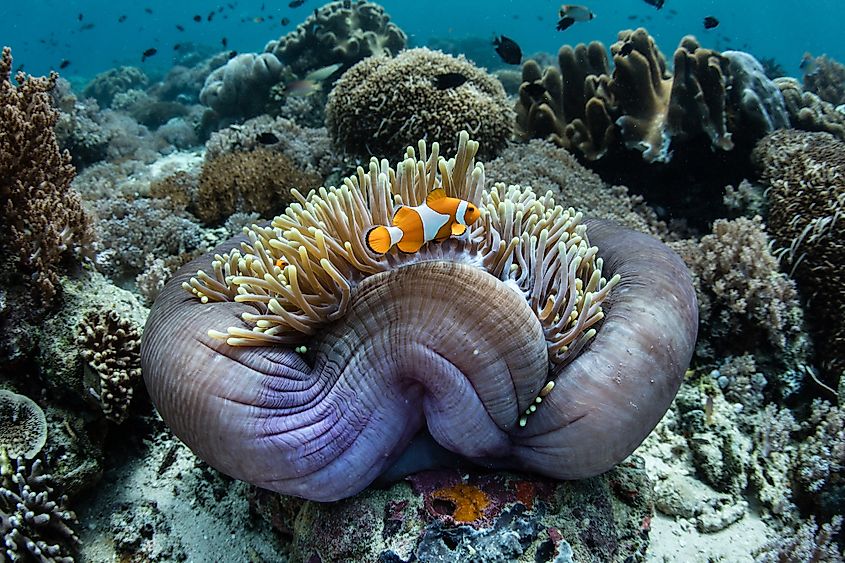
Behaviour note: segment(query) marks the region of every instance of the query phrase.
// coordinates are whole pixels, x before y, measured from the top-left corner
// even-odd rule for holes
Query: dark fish
[[[296,8],[302,6],[305,2],[305,0],[293,0],[288,4],[289,8]]]
[[[147,14],[153,14],[153,10],[151,8],[147,7],[145,7],[144,10]]]
[[[718,19],[712,16],[708,16],[703,19],[703,24],[705,29],[712,29],[718,26],[720,22]]]
[[[258,16],[253,19],[253,21],[256,23],[262,23],[265,21],[264,17],[260,16]]]
[[[618,53],[621,56],[625,57],[632,53],[634,49],[634,44],[629,42],[624,44]]]
[[[81,12],[79,15],[78,13],[78,21],[82,21],[84,16]]]
[[[280,21],[281,26],[286,26],[290,23],[290,19],[286,17],[283,17]]]
[[[124,23],[122,22],[126,21],[127,17],[126,15],[121,15],[120,17],[119,15],[118,22],[120,23]]]
[[[198,23],[202,21],[202,16],[198,15],[194,15],[193,18],[194,21]]]
[[[546,92],[546,89],[540,83],[532,83],[526,84],[519,89],[523,91],[531,97],[535,102],[540,102]]]
[[[238,52],[234,50],[230,52],[228,56],[229,59],[232,59],[236,57],[238,53]]]
[[[224,9],[224,7],[223,6],[219,6],[217,10],[218,13],[222,13]]]
[[[96,26],[94,25],[96,24],[88,22],[90,23],[83,24],[80,28],[80,31],[84,31],[93,29]]]
[[[520,46],[513,40],[501,34],[500,36],[494,39],[493,43],[496,52],[505,63],[510,64],[521,64],[522,52]]]
[[[215,12],[213,11],[209,13],[207,17],[207,21],[211,22],[215,14]]]
[[[663,6],[666,0],[644,0],[648,5],[655,6],[659,11]]]
[[[174,44],[173,48],[175,51],[179,51],[181,47],[181,44],[177,43],[175,44]]]
[[[181,25],[180,24],[176,24],[176,26],[175,26],[178,31],[183,32],[185,31],[185,28]]]
[[[627,19],[632,21],[638,19],[639,16],[637,15],[629,15],[627,18]]]
[[[435,76],[434,85],[439,90],[444,90],[458,87],[463,84],[468,80],[466,76],[460,73],[452,72],[440,74]]]
[[[72,62],[66,59],[63,59],[60,64],[59,67],[60,69],[64,69],[68,67],[71,63]]]
[[[221,39],[221,43],[224,49],[226,49],[228,44],[228,41],[226,37],[224,37]]]
[[[592,20],[595,16],[587,7],[579,5],[570,5],[566,4],[561,6],[559,13],[559,20],[556,27],[557,31],[563,31],[567,29],[577,22],[584,22]]]
[[[264,11],[265,9],[265,5],[266,4],[262,3],[260,9],[260,11]]]
[[[679,15],[678,14],[677,10],[673,9],[669,9],[668,12],[673,16]]]
[[[257,141],[262,144],[267,145],[275,144],[279,142],[279,138],[274,134],[270,132],[261,132],[257,137]]]
[[[157,49],[155,48],[149,48],[143,52],[141,62],[143,62],[148,58],[153,56],[157,53]]]
[[[231,3],[227,3],[227,5],[230,9],[234,10],[235,6],[235,5]]]

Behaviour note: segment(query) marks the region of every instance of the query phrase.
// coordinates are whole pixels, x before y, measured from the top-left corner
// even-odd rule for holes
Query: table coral
[[[425,426],[441,448],[489,467],[516,467],[566,480],[603,473],[630,454],[661,418],[678,388],[691,355],[698,322],[693,288],[681,260],[657,240],[603,221],[584,221],[583,216],[521,186],[485,188],[483,164],[474,162],[479,146],[463,131],[455,158],[441,158],[438,144],[419,143],[396,169],[376,158],[341,185],[303,194],[268,226],[255,226],[179,271],[155,302],[142,339],[142,368],[150,395],[168,425],[201,457],[229,475],[274,490],[322,501],[352,496],[396,463],[412,471],[427,466],[429,449],[417,449],[410,441]],[[438,186],[484,210],[483,219],[464,237],[426,246],[415,254],[371,255],[361,237],[374,224],[391,224],[395,204],[417,205]]]
[[[265,52],[274,54],[278,59],[289,66],[297,76],[303,77],[310,71],[338,63],[347,68],[357,62],[369,56],[388,56],[395,55],[405,48],[407,39],[405,33],[391,21],[383,7],[373,2],[356,0],[330,2],[317,9],[292,31],[278,40],[270,41],[265,48]]]
[[[400,158],[405,149],[421,138],[442,143],[454,151],[453,141],[461,130],[467,130],[484,145],[483,156],[492,157],[503,149],[511,135],[513,114],[507,107],[507,99],[500,82],[462,57],[455,57],[425,48],[405,50],[394,58],[370,57],[358,63],[342,75],[329,95],[326,111],[326,124],[334,143],[353,155],[395,159]],[[466,81],[454,87],[438,88],[438,77],[458,75]]]
[[[809,300],[808,324],[816,337],[817,352],[834,387],[845,370],[845,289],[845,232],[842,225],[845,208],[845,143],[826,133],[813,133],[782,129],[764,138],[754,150],[753,157],[764,181],[769,184],[768,197],[770,209],[768,220],[769,227],[787,267],[793,274],[804,297]]]
[[[28,397],[4,390],[0,390],[0,450],[6,450],[10,456],[31,459],[37,455],[45,445],[47,437],[47,423],[44,413],[40,407]]]
[[[55,72],[48,78],[27,77],[20,71],[16,77],[17,86],[10,82],[12,61],[10,48],[4,48],[0,60],[0,198],[3,202],[0,212],[0,243],[4,254],[3,279],[15,278],[27,280],[43,305],[48,306],[58,291],[58,275],[65,260],[79,257],[90,248],[94,237],[89,217],[83,210],[79,196],[70,186],[75,173],[68,152],[60,152],[52,129],[57,119],[57,112],[51,108],[49,94],[57,78]]]

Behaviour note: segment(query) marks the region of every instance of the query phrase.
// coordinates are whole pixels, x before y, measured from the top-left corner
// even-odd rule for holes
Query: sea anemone
[[[396,464],[408,471],[432,464],[431,437],[441,449],[486,466],[524,469],[567,480],[600,474],[625,458],[655,426],[676,393],[696,338],[697,310],[691,281],[682,261],[659,241],[606,222],[586,221],[582,215],[524,187],[499,184],[485,190],[483,165],[473,162],[478,146],[464,131],[455,158],[440,158],[438,145],[411,147],[397,169],[375,159],[339,186],[294,195],[296,201],[268,225],[256,226],[180,270],[153,305],[142,342],[142,365],[149,392],[166,422],[200,457],[227,474],[273,490],[320,501],[351,497]],[[449,196],[467,200],[482,210],[482,217],[463,237],[425,245],[418,253],[375,255],[366,248],[362,237],[372,225],[391,225],[395,205],[419,205],[432,190],[441,186]]]

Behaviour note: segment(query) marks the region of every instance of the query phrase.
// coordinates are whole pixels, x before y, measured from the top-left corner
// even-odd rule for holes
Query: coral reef
[[[842,526],[843,516],[837,516],[829,522],[819,526],[813,516],[796,530],[785,530],[784,535],[773,539],[755,554],[755,561],[759,563],[789,563],[793,562],[840,563],[845,559],[845,554],[837,544],[835,538]]]
[[[804,91],[799,81],[790,77],[783,77],[773,81],[781,91],[784,98],[792,126],[807,131],[815,131],[828,132],[841,140],[845,140],[845,113],[838,111],[834,105],[820,98],[814,93]]]
[[[810,66],[814,69],[804,74],[803,81],[804,90],[816,94],[819,98],[836,106],[845,104],[845,65],[825,55],[813,58]],[[810,57],[809,53],[805,54],[805,58]]]
[[[0,389],[0,450],[5,451],[11,458],[19,458],[32,459],[40,452],[46,443],[47,435],[47,424],[43,410],[27,396]]]
[[[5,285],[12,281],[28,283],[43,307],[49,306],[57,292],[58,276],[66,259],[78,259],[91,248],[93,233],[88,215],[83,210],[79,196],[70,186],[75,173],[69,154],[60,152],[52,129],[58,115],[51,107],[49,92],[54,86],[57,77],[54,73],[48,78],[27,77],[19,72],[16,77],[17,87],[10,82],[12,63],[10,48],[4,48],[0,60],[0,198],[3,202],[0,212],[0,247],[3,255],[2,280]]]
[[[293,200],[290,190],[297,188],[306,191],[323,180],[317,175],[306,171],[285,154],[264,148],[246,152],[230,152],[208,159],[204,164],[199,178],[196,198],[189,209],[206,224],[219,223],[234,212],[256,212],[264,216],[269,216],[280,211]]]
[[[444,143],[444,149],[455,150],[454,140],[461,130],[467,130],[485,146],[482,157],[492,157],[500,152],[511,135],[513,115],[507,107],[507,99],[500,82],[462,57],[455,57],[424,48],[405,50],[394,58],[370,57],[358,63],[342,75],[329,95],[326,111],[326,123],[333,141],[351,154],[366,157],[374,155],[380,158],[399,159],[406,148],[421,138]],[[455,86],[444,86],[440,81],[442,77],[456,77],[466,80]]]
[[[610,73],[604,46],[600,43],[561,48],[558,55],[559,70],[552,67],[542,71],[536,62],[528,61],[523,66],[523,79],[517,103],[517,133],[523,138],[547,138],[559,145],[579,152],[592,161],[601,157],[618,145],[641,152],[646,162],[669,162],[673,145],[704,136],[713,148],[730,151],[734,146],[733,134],[739,132],[754,138],[787,124],[782,97],[766,77],[760,64],[748,54],[739,52],[720,53],[702,48],[691,35],[683,38],[673,57],[673,73],[669,72],[666,60],[646,29],[624,30],[610,49],[615,69]]]
[[[55,497],[50,475],[45,474],[42,461],[38,459],[30,463],[22,459],[10,460],[5,451],[0,450],[0,535],[3,539],[3,553],[9,561],[32,560],[47,563],[74,563],[70,553],[79,540],[71,526],[76,523],[76,515],[66,507],[66,497]]]
[[[768,196],[770,210],[768,220],[769,228],[787,266],[791,270],[808,305],[808,323],[815,336],[816,349],[833,388],[845,369],[845,289],[845,235],[840,221],[845,209],[845,143],[826,133],[810,133],[783,129],[767,136],[755,148],[753,157],[763,179],[769,185]]]
[[[99,400],[102,411],[106,418],[118,424],[124,421],[134,394],[134,389],[141,381],[140,360],[140,330],[116,311],[93,310],[87,312],[80,323],[77,341],[81,349],[81,353],[89,368],[95,372],[99,383],[98,389],[91,388],[90,392]]]
[[[232,58],[223,66],[216,69],[209,74],[199,95],[200,102],[213,109],[222,116],[239,116],[250,117],[266,112],[271,87],[284,79],[285,67],[273,53],[244,53]]]
[[[83,91],[83,96],[95,99],[101,107],[110,107],[116,95],[134,89],[142,89],[148,85],[149,79],[143,71],[137,67],[119,66],[98,74],[86,85]]]
[[[315,10],[293,31],[277,40],[271,41],[265,46],[265,52],[273,54],[298,76],[303,77],[310,71],[338,63],[346,68],[369,56],[388,56],[395,55],[405,48],[407,39],[405,33],[389,20],[389,16],[381,5],[363,0],[330,2]]]
[[[841,508],[837,499],[841,499],[845,491],[841,478],[845,465],[845,408],[833,405],[818,398],[813,402],[808,420],[802,422],[802,431],[809,436],[798,445],[796,457],[796,480],[801,491],[811,494],[817,509],[821,509],[822,513],[838,513]]]
[[[226,474],[274,490],[321,501],[350,497],[391,467],[393,477],[431,466],[431,451],[448,461],[459,455],[491,467],[516,467],[560,478],[581,478],[604,472],[629,455],[660,419],[677,389],[693,349],[698,322],[693,288],[682,261],[656,239],[598,220],[581,223],[583,216],[521,186],[484,188],[484,166],[473,161],[479,147],[462,132],[455,158],[441,158],[438,145],[418,144],[397,169],[375,159],[337,186],[294,195],[297,201],[268,226],[255,226],[180,270],[157,299],[147,323],[142,344],[142,366],[147,389],[166,423],[201,457]],[[416,205],[438,187],[484,210],[483,219],[464,236],[425,246],[416,254],[371,255],[361,240],[370,225],[390,224],[395,203]],[[411,441],[424,426],[432,433]],[[316,424],[326,432],[300,432]],[[495,302],[497,307],[478,309],[481,302]],[[613,299],[610,310],[601,309],[605,298]],[[199,297],[186,300],[185,289]]]

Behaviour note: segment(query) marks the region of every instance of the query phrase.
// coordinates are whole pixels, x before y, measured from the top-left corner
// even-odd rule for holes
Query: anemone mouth
[[[474,161],[479,145],[462,131],[456,156],[448,160],[439,155],[439,144],[432,143],[430,155],[425,141],[418,142],[419,160],[413,147],[407,148],[406,157],[395,170],[386,160],[371,159],[368,170],[358,167],[356,175],[346,178],[340,187],[321,188],[304,195],[294,190],[296,202],[267,226],[254,225],[243,230],[248,239],[239,248],[214,257],[210,273],[201,270],[182,286],[205,303],[231,301],[250,304],[257,312],[242,314],[245,326],[231,326],[224,332],[209,326],[209,335],[233,346],[295,345],[305,343],[322,329],[346,315],[357,287],[367,277],[415,263],[433,260],[460,261],[485,271],[519,292],[542,324],[551,362],[562,364],[574,357],[596,333],[596,326],[604,316],[601,305],[619,279],[601,277],[602,262],[596,247],[590,245],[580,212],[555,204],[550,192],[539,197],[528,187],[497,185],[485,190],[483,165]],[[482,215],[463,237],[425,245],[419,253],[404,254],[395,249],[378,256],[367,248],[362,236],[374,225],[392,225],[394,210],[402,205],[417,206],[436,188],[443,188],[447,195],[476,204]]]

